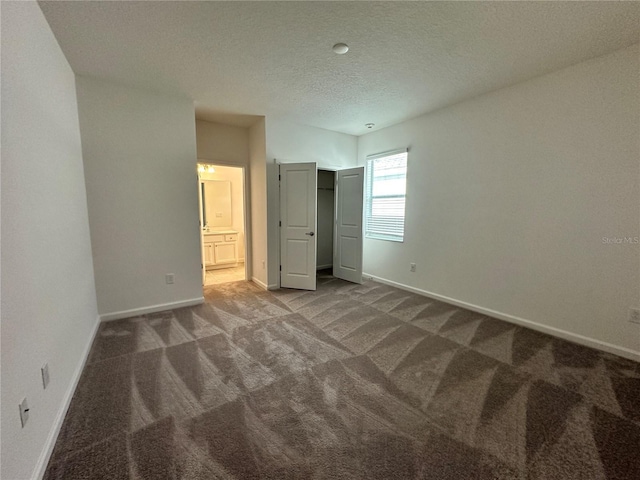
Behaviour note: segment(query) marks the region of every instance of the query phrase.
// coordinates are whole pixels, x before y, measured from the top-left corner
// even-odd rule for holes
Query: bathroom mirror
[[[207,180],[202,180],[201,185],[203,212],[203,225],[210,228],[225,227],[232,227],[231,195],[231,181]]]

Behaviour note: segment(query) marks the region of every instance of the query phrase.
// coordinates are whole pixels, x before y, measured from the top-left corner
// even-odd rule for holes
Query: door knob
[[[314,236],[314,232],[307,232],[309,233],[306,233],[304,234],[312,237]]]

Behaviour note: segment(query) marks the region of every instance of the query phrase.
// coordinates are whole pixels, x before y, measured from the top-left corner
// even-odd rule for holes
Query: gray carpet
[[[207,289],[205,305],[102,324],[61,431],[46,474],[46,480],[109,479],[640,479],[640,364],[373,282],[358,286],[327,276],[320,278],[317,292],[285,290],[267,293],[244,281]]]

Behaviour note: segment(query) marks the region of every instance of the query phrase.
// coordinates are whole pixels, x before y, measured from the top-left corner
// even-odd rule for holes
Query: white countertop
[[[215,231],[211,230],[209,231],[203,231],[203,234],[206,235],[212,235],[231,234],[237,234],[238,232],[234,230],[219,230]]]

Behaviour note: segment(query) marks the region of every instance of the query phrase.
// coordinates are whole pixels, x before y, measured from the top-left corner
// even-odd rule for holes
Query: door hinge
[[[281,175],[279,173],[278,177],[278,180],[281,181]]]
[[[282,265],[280,265],[279,270],[282,271]]]
[[[279,221],[279,225],[281,228],[282,224],[281,221]]]

